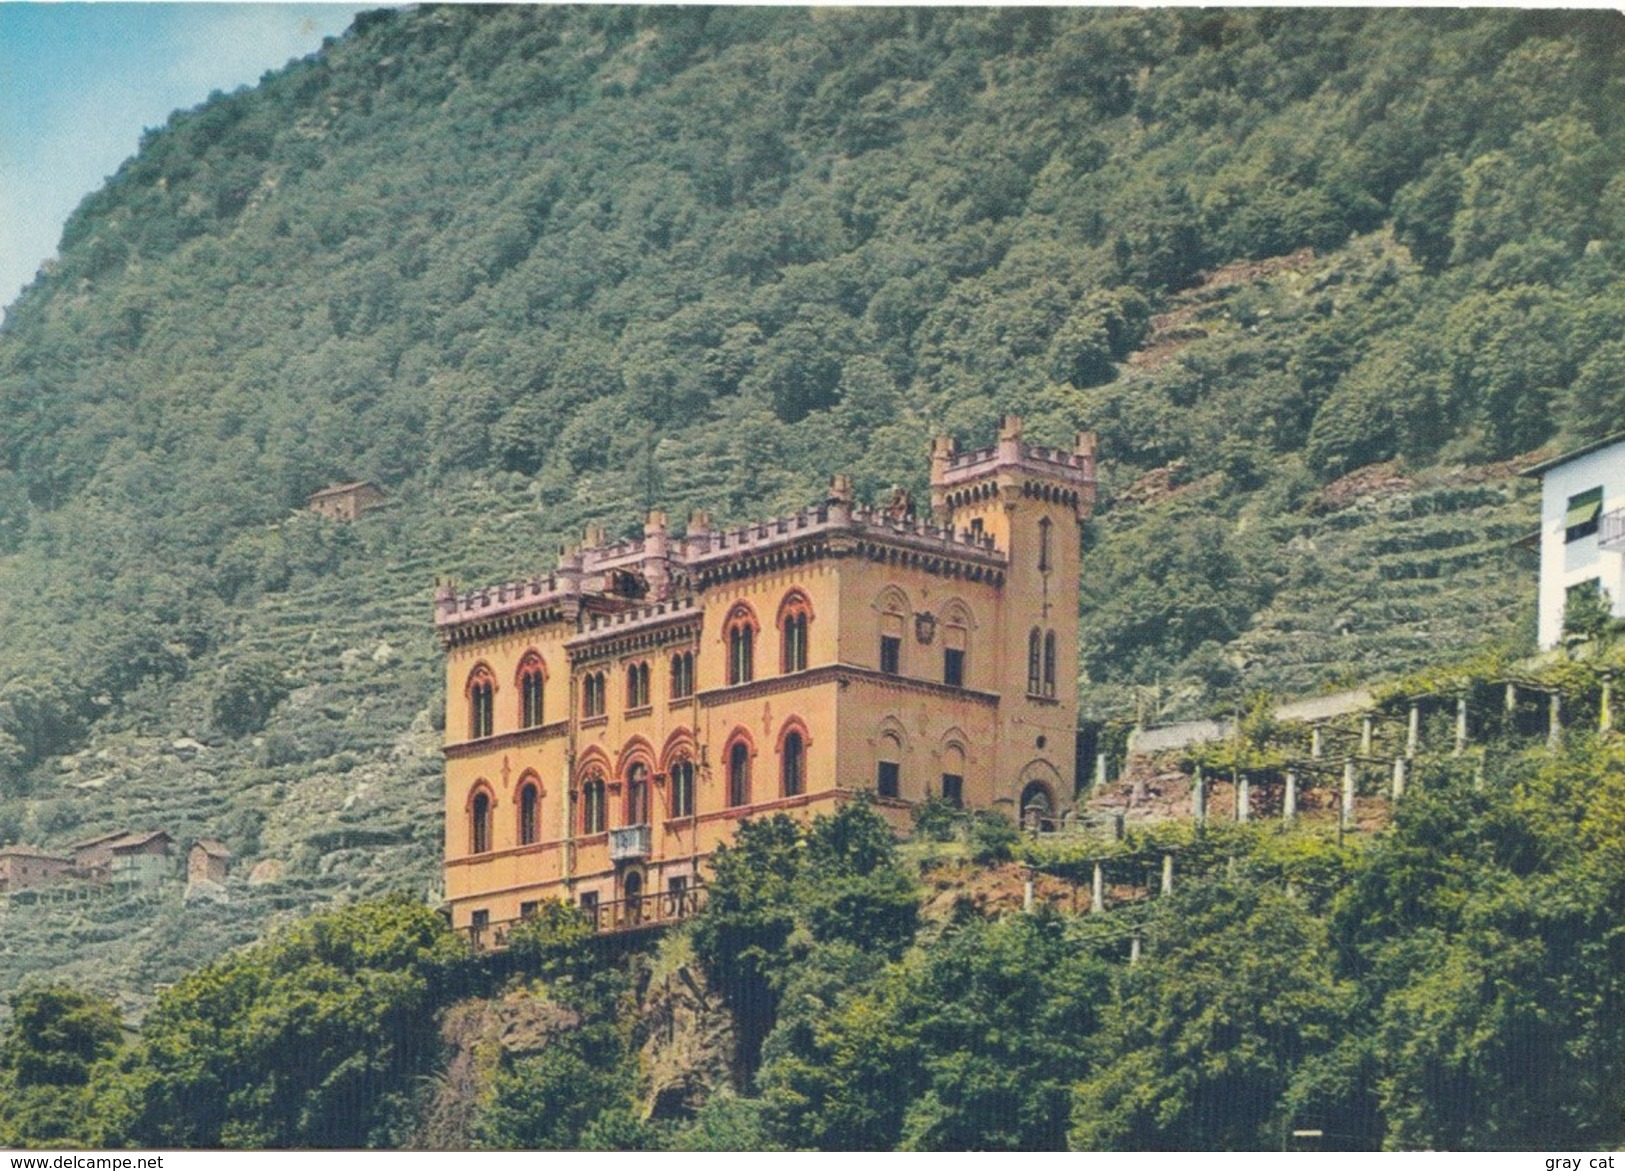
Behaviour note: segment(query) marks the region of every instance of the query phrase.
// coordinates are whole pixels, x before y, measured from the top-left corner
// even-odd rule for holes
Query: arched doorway
[[[1022,828],[1031,831],[1052,828],[1054,817],[1054,798],[1048,786],[1042,782],[1032,781],[1027,784],[1022,791],[1019,808]]]

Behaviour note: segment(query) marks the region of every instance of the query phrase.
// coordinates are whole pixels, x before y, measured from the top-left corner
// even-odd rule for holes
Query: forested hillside
[[[437,574],[475,581],[546,568],[558,543],[592,520],[626,532],[651,504],[741,519],[805,504],[840,469],[866,494],[922,483],[932,433],[986,443],[1001,412],[1019,412],[1040,442],[1098,429],[1104,461],[1100,519],[1086,537],[1083,700],[1092,717],[1203,713],[1261,689],[1299,692],[1531,639],[1532,569],[1510,546],[1535,515],[1514,460],[1615,429],[1625,402],[1625,196],[1620,17],[1574,12],[453,8],[378,11],[315,56],[172,118],[71,218],[58,259],[11,308],[0,334],[0,840],[50,845],[125,825],[223,837],[241,867],[279,863],[226,909],[9,907],[0,980],[63,962],[139,1010],[160,982],[290,910],[434,877],[437,680],[428,601]],[[288,517],[316,487],[366,477],[385,485],[393,507],[353,526]]]

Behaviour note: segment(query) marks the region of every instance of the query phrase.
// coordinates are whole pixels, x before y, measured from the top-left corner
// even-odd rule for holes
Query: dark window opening
[[[669,913],[674,916],[680,914],[684,908],[688,889],[689,881],[687,876],[672,876],[667,883],[667,892]]]
[[[673,764],[670,777],[671,791],[671,815],[674,819],[692,816],[694,811],[694,768],[691,761],[684,759]]]
[[[1051,520],[1047,517],[1042,517],[1039,522],[1039,531],[1040,543],[1038,565],[1040,572],[1048,572],[1051,567]]]
[[[582,802],[582,833],[589,835],[604,832],[606,827],[606,786],[603,778],[594,776],[583,785]]]
[[[807,665],[807,645],[808,621],[805,613],[797,613],[788,617],[784,622],[782,635],[783,639],[782,670],[784,674],[805,670]]]
[[[521,726],[525,728],[539,727],[543,722],[543,675],[539,666],[525,670],[521,677]]]
[[[1027,691],[1031,695],[1041,694],[1041,649],[1042,637],[1039,629],[1035,628],[1029,633],[1028,651]]]
[[[648,665],[644,663],[629,665],[627,672],[627,709],[634,710],[650,706],[650,678]]]
[[[602,672],[595,672],[583,677],[583,718],[593,718],[604,715],[606,710],[606,678]]]
[[[753,631],[749,626],[741,624],[733,627],[729,634],[729,685],[737,685],[751,682],[753,678]]]
[[[475,795],[472,805],[472,853],[479,854],[489,852],[491,848],[491,801],[487,794],[482,792]]]
[[[539,796],[537,788],[534,784],[527,784],[521,789],[519,819],[519,841],[521,845],[535,844],[539,837]]]
[[[963,808],[963,777],[955,774],[943,774],[941,779],[942,789],[942,799],[956,808]]]
[[[964,687],[964,665],[965,651],[956,649],[946,649],[944,653],[944,681],[948,686],[957,687]]]
[[[694,690],[694,672],[692,652],[685,652],[673,656],[671,663],[671,698],[675,700],[692,697]]]
[[[896,675],[900,672],[900,662],[901,640],[898,636],[882,635],[880,645],[880,670],[884,673]]]
[[[648,822],[648,769],[641,764],[633,766],[628,775],[627,788],[626,825],[642,825]]]
[[[898,763],[882,761],[878,764],[877,781],[877,790],[880,797],[897,798],[900,793],[900,767]]]
[[[1054,631],[1046,632],[1044,640],[1043,693],[1046,697],[1053,698],[1056,693],[1056,637]]]
[[[749,750],[744,743],[736,743],[730,751],[728,769],[729,790],[728,795],[730,806],[741,806],[749,803],[750,792],[749,761]]]
[[[474,684],[470,693],[471,702],[470,739],[477,739],[492,736],[494,729],[494,684],[488,679],[482,679]]]
[[[785,739],[783,751],[782,770],[782,781],[783,795],[789,797],[801,794],[804,786],[804,746],[800,733],[790,733]]]

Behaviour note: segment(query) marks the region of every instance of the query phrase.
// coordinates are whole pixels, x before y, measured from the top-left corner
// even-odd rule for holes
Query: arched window
[[[780,606],[779,621],[781,640],[781,673],[791,673],[805,670],[808,662],[808,629],[811,616],[811,605],[804,593],[796,589],[788,595]]]
[[[581,807],[581,831],[585,836],[604,832],[607,824],[606,807],[606,782],[600,774],[592,773],[582,786]]]
[[[627,790],[625,814],[627,825],[644,825],[648,823],[649,770],[643,763],[636,763],[631,766],[627,774]]]
[[[1056,633],[1052,630],[1046,633],[1044,640],[1043,682],[1043,693],[1046,697],[1053,698],[1056,693]]]
[[[728,649],[728,685],[737,685],[750,682],[754,676],[754,635],[758,625],[748,606],[739,605],[730,613],[726,626],[726,634]]]
[[[885,674],[901,674],[901,657],[906,616],[908,609],[907,597],[901,590],[893,586],[883,592],[877,604],[880,611],[879,669]]]
[[[675,762],[671,767],[669,778],[670,792],[670,813],[672,818],[681,818],[693,816],[694,810],[694,766],[690,759],[684,757]]]
[[[584,718],[592,718],[602,716],[606,713],[606,679],[603,672],[593,672],[584,676],[582,684],[582,713]]]
[[[650,677],[648,663],[637,663],[627,666],[626,706],[630,711],[650,706]]]
[[[799,732],[791,732],[784,738],[781,756],[782,793],[786,798],[802,794],[805,784],[805,748],[802,736]]]
[[[491,736],[494,730],[494,702],[495,680],[488,668],[482,666],[475,669],[470,678],[467,690],[470,716],[470,739],[478,739]]]
[[[693,652],[686,651],[672,656],[671,669],[670,696],[674,700],[689,698],[694,694],[694,671]]]
[[[1053,828],[1054,799],[1047,785],[1037,781],[1033,781],[1024,787],[1020,800],[1020,815],[1023,828],[1033,830]]]
[[[1052,522],[1047,516],[1041,518],[1039,522],[1039,550],[1038,569],[1042,572],[1048,572],[1051,567],[1051,534]]]
[[[1041,661],[1042,634],[1038,628],[1033,628],[1029,633],[1028,650],[1027,690],[1030,695],[1041,695]]]
[[[750,799],[750,750],[746,743],[739,741],[732,746],[728,758],[728,801],[730,808],[748,804]]]
[[[491,825],[492,803],[489,793],[481,789],[474,794],[471,804],[471,853],[478,854],[490,852],[492,845]]]
[[[532,845],[540,840],[540,787],[534,780],[521,781],[518,797],[518,841],[520,845]]]
[[[518,684],[520,703],[520,728],[533,728],[541,726],[543,721],[544,670],[540,657],[531,652],[525,656],[519,667]]]

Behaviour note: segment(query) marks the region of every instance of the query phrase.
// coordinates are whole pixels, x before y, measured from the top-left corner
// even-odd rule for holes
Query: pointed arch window
[[[593,772],[583,784],[581,798],[581,831],[585,836],[604,832],[607,826],[606,783],[602,775]]]
[[[779,613],[779,622],[781,641],[781,672],[786,674],[806,670],[808,661],[808,630],[812,612],[810,602],[799,589],[789,594],[781,605]]]
[[[692,760],[684,757],[672,764],[669,778],[671,818],[683,818],[692,816],[694,812],[694,766]]]
[[[635,710],[650,706],[650,674],[648,664],[645,662],[628,665],[627,672],[626,703],[628,710]]]
[[[670,695],[673,700],[689,698],[694,694],[694,666],[693,653],[688,651],[672,655],[671,664]]]
[[[805,791],[805,742],[800,732],[792,731],[784,737],[781,759],[782,794],[786,797],[798,796]]]
[[[533,779],[521,782],[518,798],[518,841],[520,845],[532,845],[540,840],[540,787]]]
[[[1041,631],[1035,627],[1029,632],[1028,647],[1027,690],[1030,695],[1041,695],[1042,649],[1043,637]]]
[[[1056,695],[1056,633],[1052,630],[1045,633],[1043,659],[1043,693],[1045,697],[1052,698]]]
[[[1039,522],[1039,551],[1038,568],[1040,572],[1048,572],[1051,568],[1051,538],[1052,522],[1048,516],[1041,518]]]
[[[603,716],[606,711],[606,678],[604,672],[592,672],[583,677],[582,686],[582,718],[592,718]]]
[[[541,658],[531,652],[522,660],[518,675],[518,685],[520,704],[520,728],[538,728],[543,723],[544,671]]]
[[[632,826],[648,824],[649,818],[649,770],[643,763],[636,763],[631,766],[627,774],[626,819],[625,824]]]
[[[481,666],[474,671],[468,684],[470,739],[479,739],[489,737],[494,733],[494,703],[495,679],[487,668]]]
[[[759,624],[748,607],[740,604],[730,613],[725,630],[728,649],[728,682],[730,686],[751,682],[754,677],[754,636]]]
[[[750,799],[750,748],[744,741],[736,741],[729,751],[727,764],[728,770],[728,801],[730,808],[748,804]]]
[[[471,803],[471,853],[482,854],[490,852],[492,847],[492,801],[490,795],[482,789],[476,792]]]

